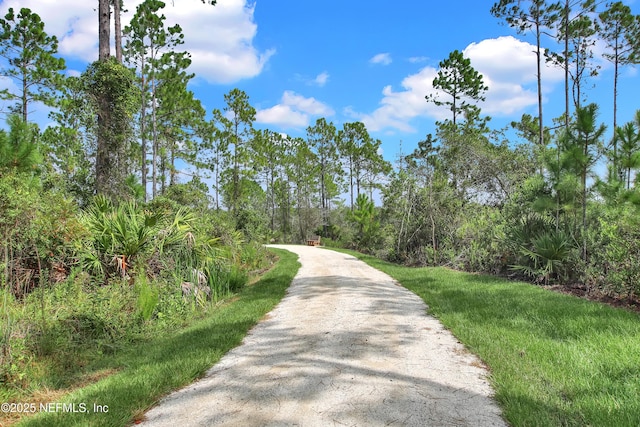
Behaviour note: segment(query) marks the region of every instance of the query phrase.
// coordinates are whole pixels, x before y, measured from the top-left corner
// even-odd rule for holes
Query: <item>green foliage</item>
[[[207,185],[197,177],[193,177],[193,179],[187,183],[170,185],[163,195],[165,197],[176,202],[178,206],[185,206],[195,210],[196,211],[203,211],[207,209],[210,203]]]
[[[22,120],[19,115],[12,115],[6,120],[10,128],[8,133],[4,130],[0,130],[0,175],[5,171],[10,170],[16,172],[29,172],[34,173],[41,164],[43,160],[38,144],[38,133],[36,128]]]
[[[144,321],[149,321],[159,302],[159,291],[150,284],[145,270],[142,267],[136,274],[135,286],[138,293],[137,304],[138,312]]]
[[[0,56],[7,60],[7,65],[0,70],[0,75],[9,77],[13,80],[16,90],[4,89],[0,92],[0,98],[17,101],[12,111],[19,114],[25,122],[28,120],[29,102],[40,101],[52,107],[55,99],[52,93],[60,83],[62,77],[57,73],[65,69],[65,61],[61,58],[55,58],[58,43],[56,36],[49,36],[44,30],[44,23],[38,15],[27,8],[23,8],[16,14],[13,8],[9,8],[8,12],[0,22]]]
[[[55,266],[62,277],[69,265],[73,263],[74,242],[84,234],[76,216],[76,206],[63,194],[54,190],[44,190],[39,180],[29,174],[9,173],[0,177],[0,233],[2,237],[0,245],[0,284],[9,288],[15,295],[22,296],[38,285],[46,284],[49,277],[48,271]]]
[[[83,213],[82,218],[83,223],[91,235],[91,240],[83,250],[81,263],[89,271],[105,280],[114,277],[128,277],[130,268],[135,265],[136,258],[145,253],[149,254],[149,249],[155,236],[159,232],[158,225],[159,217],[153,213],[140,210],[133,201],[125,202],[115,207],[106,196],[97,196],[91,206]]]
[[[549,230],[546,233],[532,237],[527,245],[521,245],[520,250],[521,256],[525,257],[529,262],[523,265],[515,265],[511,267],[515,270],[522,272],[538,281],[542,281],[547,285],[552,278],[561,280],[566,279],[567,262],[570,258],[572,246],[569,238],[564,232],[560,231]]]
[[[479,272],[486,272],[494,274],[504,274],[509,253],[505,245],[505,233],[506,225],[499,209],[492,207],[473,204],[464,211],[466,219],[457,230],[455,236],[456,242],[455,247],[459,266],[466,271]]]
[[[355,244],[356,248],[369,252],[375,250],[379,243],[380,237],[380,224],[376,217],[376,212],[373,200],[369,199],[365,194],[359,194],[356,199],[356,203],[350,215],[351,219],[357,227],[357,231],[354,236]]]
[[[636,112],[636,118],[635,122],[628,122],[623,126],[615,129],[614,140],[619,146],[619,151],[613,153],[613,164],[618,170],[618,174],[625,182],[627,191],[631,188],[632,171],[640,169],[640,110]]]
[[[243,205],[252,204],[252,196],[260,193],[255,184],[255,171],[251,165],[251,161],[255,151],[255,147],[252,143],[253,127],[256,111],[250,104],[248,94],[236,88],[223,96],[226,103],[224,110],[230,118],[221,121],[222,126],[221,134],[225,141],[224,145],[230,149],[225,152],[229,168],[221,174],[223,192],[225,204],[233,214],[237,213]]]
[[[640,294],[640,265],[637,261],[640,256],[640,224],[638,220],[638,210],[635,206],[623,205],[608,207],[601,207],[598,212],[594,212],[598,218],[597,223],[591,228],[588,238],[591,256],[585,270],[585,284],[590,288],[598,292],[613,296],[620,296],[632,299]]]
[[[95,183],[97,193],[112,196],[124,196],[127,192],[124,184],[126,177],[130,174],[129,168],[131,160],[127,154],[131,148],[128,146],[131,133],[131,123],[135,109],[138,92],[135,85],[135,76],[132,71],[113,59],[103,61],[97,61],[91,64],[83,74],[82,79],[86,93],[97,116],[97,129],[98,143],[96,155],[96,166]]]
[[[439,70],[437,75],[432,82],[434,88],[440,90],[452,98],[450,101],[441,101],[436,95],[426,95],[427,101],[432,102],[439,106],[444,105],[448,105],[452,113],[452,125],[456,125],[458,115],[462,112],[472,111],[467,100],[478,101],[482,101],[485,99],[483,94],[489,89],[484,85],[482,75],[473,68],[469,59],[464,57],[464,54],[455,49],[448,57],[439,63]]]
[[[277,250],[280,260],[277,266],[262,277],[260,281],[245,289],[232,301],[220,305],[198,320],[180,328],[166,329],[159,333],[150,334],[145,340],[133,343],[126,343],[109,354],[105,354],[85,366],[84,372],[92,376],[108,370],[113,373],[96,382],[74,390],[64,398],[64,402],[99,402],[109,407],[109,411],[98,416],[94,413],[41,413],[22,422],[27,426],[62,426],[85,425],[107,426],[131,424],[158,399],[171,391],[193,382],[194,378],[200,377],[225,354],[240,343],[249,330],[281,300],[300,266],[294,255],[286,251]]]

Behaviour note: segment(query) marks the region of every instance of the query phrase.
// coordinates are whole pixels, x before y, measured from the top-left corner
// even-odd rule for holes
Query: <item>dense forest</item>
[[[361,121],[337,126],[323,118],[306,129],[306,137],[293,137],[255,126],[255,110],[248,94],[236,88],[227,93],[217,109],[206,111],[190,89],[190,53],[180,50],[184,39],[179,25],[166,26],[161,0],[144,0],[127,26],[120,28],[121,1],[100,0],[100,56],[79,76],[66,76],[64,60],[57,55],[57,37],[46,34],[44,21],[30,9],[10,10],[0,21],[0,74],[16,83],[0,94],[12,107],[0,136],[0,384],[6,394],[26,387],[35,358],[56,367],[70,365],[83,346],[103,353],[146,333],[177,327],[242,287],[272,261],[262,244],[271,242],[300,243],[317,234],[325,245],[355,248],[406,265],[441,265],[578,289],[586,293],[635,301],[640,289],[640,109],[630,123],[617,123],[617,78],[624,68],[640,63],[640,20],[624,2],[503,0],[492,5],[491,14],[521,34],[534,34],[537,42],[538,116],[524,115],[508,129],[495,129],[480,107],[488,88],[469,60],[457,49],[441,61],[433,85],[443,96],[425,99],[452,113],[410,153],[400,153],[391,164],[380,153],[381,141],[372,137]],[[594,56],[595,42],[606,45],[604,59],[614,64],[613,123],[601,123],[598,106],[585,98],[588,82],[598,71]],[[543,110],[540,67],[549,62],[565,71],[565,113],[548,119]],[[50,125],[43,129],[29,118],[35,103],[50,107]],[[115,21],[115,55],[111,56],[110,19]],[[606,174],[596,174],[597,165],[606,165]],[[188,164],[193,176],[179,173]]]

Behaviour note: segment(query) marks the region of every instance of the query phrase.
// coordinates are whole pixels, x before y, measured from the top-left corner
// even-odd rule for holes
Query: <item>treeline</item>
[[[426,100],[449,106],[453,119],[438,123],[436,135],[428,135],[415,152],[403,158],[385,193],[384,204],[379,217],[386,241],[378,247],[390,259],[419,264],[446,264],[463,269],[524,277],[540,283],[553,283],[580,287],[587,291],[635,299],[640,288],[637,225],[638,203],[637,172],[640,165],[640,111],[627,123],[619,126],[617,105],[618,79],[623,68],[640,63],[640,19],[623,2],[567,1],[554,2],[535,0],[524,2],[503,0],[494,4],[490,12],[522,34],[529,33],[535,37],[537,48],[538,118],[526,114],[510,125],[520,136],[520,141],[505,141],[501,130],[491,130],[475,103],[482,100],[486,87],[469,62],[457,50],[443,61],[433,85],[445,94],[444,98]],[[598,117],[598,105],[588,102],[587,94],[593,78],[599,71],[594,50],[597,43],[607,47],[602,55],[614,68],[612,87],[613,108],[609,134]],[[551,121],[543,122],[542,81],[545,60],[565,71],[565,113]]]

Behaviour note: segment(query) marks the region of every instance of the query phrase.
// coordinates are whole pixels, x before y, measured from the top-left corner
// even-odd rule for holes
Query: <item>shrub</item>
[[[612,295],[620,295],[631,298],[640,294],[640,224],[637,218],[636,207],[626,207],[621,209],[609,208],[600,213],[597,222],[592,228],[588,236],[590,250],[588,263],[585,267],[584,281],[591,288]]]

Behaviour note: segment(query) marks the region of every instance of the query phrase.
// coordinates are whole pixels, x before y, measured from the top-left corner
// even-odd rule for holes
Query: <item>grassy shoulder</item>
[[[243,289],[232,302],[222,305],[206,318],[183,330],[146,341],[103,362],[102,370],[114,373],[88,386],[73,392],[57,402],[52,402],[47,406],[48,412],[37,409],[37,415],[23,419],[19,426],[125,426],[138,419],[161,397],[175,389],[188,384],[200,377],[228,351],[239,344],[250,328],[254,325],[281,300],[299,267],[296,255],[286,251],[273,249],[280,257],[279,263],[256,283]]]
[[[435,316],[490,367],[492,383],[506,419],[515,426],[637,426],[640,416],[640,318],[638,314],[546,290],[529,284],[508,281],[494,277],[464,273],[441,268],[409,268],[391,264],[372,257],[349,251],[345,251],[390,275],[423,299],[429,307],[429,313]]]

